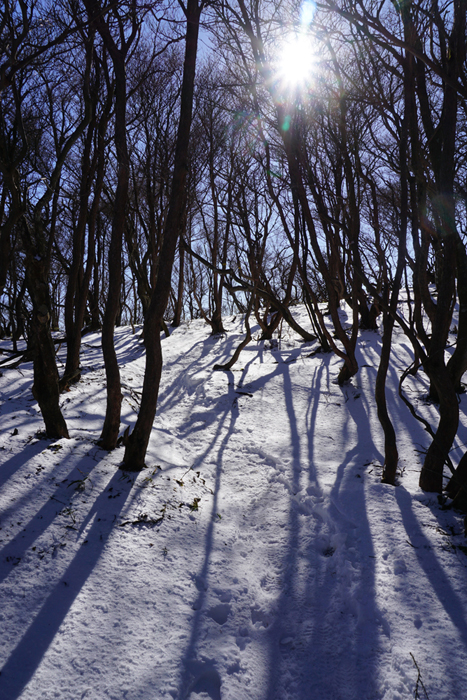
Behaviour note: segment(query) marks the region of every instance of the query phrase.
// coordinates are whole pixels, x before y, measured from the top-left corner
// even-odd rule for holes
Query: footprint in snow
[[[212,618],[216,623],[223,626],[226,622],[230,613],[231,609],[230,605],[226,603],[221,603],[210,608],[207,612],[208,616]]]
[[[235,641],[240,650],[243,651],[246,647],[251,641],[249,633],[248,627],[239,627],[238,634]]]
[[[289,647],[293,645],[294,638],[290,636],[284,636],[286,637],[282,637],[280,641],[280,645],[284,647]]]
[[[269,617],[263,610],[256,608],[251,608],[251,619],[254,626],[257,622],[261,626],[265,628],[269,626],[270,622]]]
[[[187,663],[187,669],[191,677],[191,681],[189,684],[187,693],[182,696],[186,700],[192,700],[199,694],[204,693],[212,700],[221,700],[221,679],[219,674],[214,665],[212,659],[205,662],[194,661]]]

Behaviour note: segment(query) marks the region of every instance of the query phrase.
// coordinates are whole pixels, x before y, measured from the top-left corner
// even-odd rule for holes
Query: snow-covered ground
[[[359,344],[360,373],[343,389],[335,383],[340,361],[333,355],[313,354],[314,344],[304,344],[284,326],[278,343],[251,342],[231,372],[212,372],[213,364],[227,361],[242,337],[242,318],[226,319],[227,336],[213,338],[202,320],[182,326],[163,342],[165,364],[159,405],[145,470],[136,476],[118,470],[123,448],[107,453],[96,447],[105,409],[104,369],[98,334],[83,338],[83,379],[63,396],[63,410],[72,439],[53,442],[39,437],[44,425],[31,392],[32,364],[4,371],[0,379],[0,700],[358,700],[465,700],[467,696],[467,547],[461,515],[440,506],[436,497],[417,488],[421,459],[430,439],[396,395],[400,373],[410,362],[410,347],[397,330],[388,387],[389,405],[398,435],[401,471],[397,488],[380,484],[383,441],[373,398],[380,334],[362,331]],[[134,423],[144,369],[144,351],[138,335],[123,327],[115,332],[124,389],[122,428]],[[436,408],[423,401],[427,388],[422,375],[408,379],[405,386],[418,411],[435,423]],[[462,396],[460,434],[453,457],[457,461],[467,440],[466,397]],[[293,312],[305,326],[306,313],[298,306]]]

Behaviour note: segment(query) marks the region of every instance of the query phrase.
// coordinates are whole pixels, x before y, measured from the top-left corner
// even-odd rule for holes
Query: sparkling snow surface
[[[213,364],[227,361],[242,338],[242,318],[226,318],[227,336],[211,337],[203,320],[183,325],[163,341],[164,366],[159,405],[144,471],[135,476],[118,470],[124,448],[108,453],[96,447],[105,411],[105,381],[99,334],[83,337],[82,380],[61,398],[71,440],[42,440],[43,421],[31,393],[32,364],[2,370],[0,385],[0,700],[354,700],[465,700],[467,696],[467,548],[462,515],[440,507],[437,497],[418,490],[420,464],[430,439],[397,396],[399,375],[411,361],[409,344],[396,328],[387,399],[397,433],[401,471],[397,487],[380,484],[383,442],[373,395],[381,338],[377,332],[360,332],[358,375],[342,389],[335,382],[341,362],[335,355],[312,354],[317,344],[304,344],[284,324],[279,342],[250,342],[231,372],[212,372]],[[122,327],[115,332],[123,385],[122,429],[134,423],[143,380],[144,353],[139,334]],[[436,407],[427,403],[425,375],[406,380],[403,387],[419,413],[436,425]],[[461,398],[461,427],[452,457],[456,464],[467,442],[466,395]],[[292,309],[301,324],[308,324],[303,308]],[[63,371],[64,347],[57,357]]]

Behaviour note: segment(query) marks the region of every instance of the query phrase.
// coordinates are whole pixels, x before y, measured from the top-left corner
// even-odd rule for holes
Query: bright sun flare
[[[316,46],[313,45],[312,37],[308,34],[299,33],[291,35],[284,41],[279,51],[277,59],[277,71],[282,81],[291,86],[299,86],[303,85],[311,80],[313,76],[317,61]]]

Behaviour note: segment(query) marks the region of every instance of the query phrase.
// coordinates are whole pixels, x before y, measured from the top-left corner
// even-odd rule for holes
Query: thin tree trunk
[[[111,238],[108,254],[108,264],[109,276],[108,291],[102,328],[102,345],[107,385],[107,400],[105,420],[99,442],[100,447],[109,450],[114,449],[117,443],[120,421],[122,396],[120,375],[118,361],[114,345],[114,328],[120,309],[120,301],[122,278],[122,257],[123,237],[130,176],[126,131],[127,86],[125,62],[128,52],[138,32],[138,24],[134,4],[130,15],[131,31],[129,36],[125,37],[125,24],[129,17],[123,19],[119,15],[117,21],[121,45],[117,46],[106,22],[100,13],[100,3],[95,0],[84,0],[89,14],[95,20],[96,26],[111,57],[115,79],[115,132],[114,137],[117,159],[117,184],[115,196]]]
[[[129,167],[126,137],[126,82],[125,59],[118,51],[113,51],[112,57],[115,73],[115,140],[117,155],[117,184],[115,196],[111,238],[108,255],[109,286],[102,328],[102,347],[105,367],[107,387],[107,399],[105,420],[99,442],[104,449],[111,450],[116,446],[120,424],[121,404],[122,399],[119,366],[114,344],[114,329],[120,306],[120,298],[122,278],[122,246],[129,181]]]
[[[413,57],[409,55],[405,57],[403,65],[404,77],[404,115],[401,127],[401,136],[399,149],[401,205],[397,268],[392,288],[390,304],[390,312],[384,310],[383,325],[383,337],[380,361],[376,378],[375,395],[378,415],[385,437],[385,460],[383,468],[382,482],[394,484],[398,463],[398,454],[395,431],[387,409],[386,390],[386,381],[389,364],[395,318],[405,264],[406,252],[407,227],[409,213],[407,160],[408,162],[408,129],[413,107]]]
[[[28,289],[33,307],[29,330],[33,353],[34,363],[34,377],[33,394],[39,405],[45,425],[47,436],[51,438],[68,438],[69,436],[65,420],[59,406],[59,377],[55,357],[55,350],[50,330],[51,310],[50,293],[48,283],[48,262],[46,254],[42,256],[31,246],[27,244],[27,267],[26,272]],[[24,237],[29,239],[29,233]]]
[[[64,317],[67,342],[67,354],[64,374],[60,382],[60,390],[72,383],[80,380],[79,361],[81,330],[75,322],[75,313],[79,274],[83,264],[84,248],[84,242],[86,227],[88,203],[92,173],[91,152],[93,135],[95,128],[95,109],[93,109],[94,115],[87,131],[81,163],[81,177],[79,211],[76,226],[73,232],[72,260],[68,276],[68,281],[65,299]]]
[[[67,295],[66,304],[71,306],[65,313],[67,344],[67,357],[64,375],[59,382],[61,391],[71,383],[79,381],[81,374],[79,368],[81,341],[81,337],[86,311],[86,307],[89,291],[89,286],[96,260],[95,240],[96,225],[105,171],[105,137],[111,105],[111,100],[109,99],[98,127],[98,148],[96,168],[97,172],[93,200],[88,214],[88,197],[90,193],[88,188],[83,194],[82,205],[84,209],[84,227],[87,220],[88,232],[87,256],[86,267],[80,285],[77,280],[77,273],[73,285],[73,289]],[[81,253],[77,249],[76,254],[79,259],[81,268],[83,261],[83,241],[79,240]]]
[[[180,325],[183,306],[184,280],[185,251],[185,249],[180,239],[179,246],[179,273],[177,293],[177,297],[175,307],[175,311],[174,318],[172,322],[172,327],[177,327]]]
[[[54,229],[57,213],[58,192],[62,167],[71,149],[83,133],[91,118],[89,104],[85,103],[85,114],[73,133],[68,138],[57,155],[56,162],[50,177],[46,191],[34,207],[33,222],[30,226],[24,216],[23,221],[23,241],[26,254],[26,280],[33,307],[31,320],[30,335],[34,351],[34,395],[39,404],[46,427],[47,434],[51,437],[68,437],[68,431],[59,406],[59,380],[50,328],[52,308],[49,285],[50,259],[54,238]],[[53,198],[52,219],[48,237],[44,229],[44,212]],[[85,84],[89,79],[92,51],[90,43],[86,47],[86,71],[84,77]]]
[[[144,327],[144,332],[146,351],[146,364],[141,405],[136,425],[127,442],[122,468],[131,471],[139,471],[144,468],[144,461],[156,411],[162,367],[161,329],[171,287],[171,277],[177,242],[185,220],[186,186],[188,167],[188,152],[192,115],[200,14],[202,7],[197,0],[187,0],[186,14],[187,28],[181,99],[180,117],[175,155],[172,187],[167,217],[164,228],[164,234],[157,279]]]

